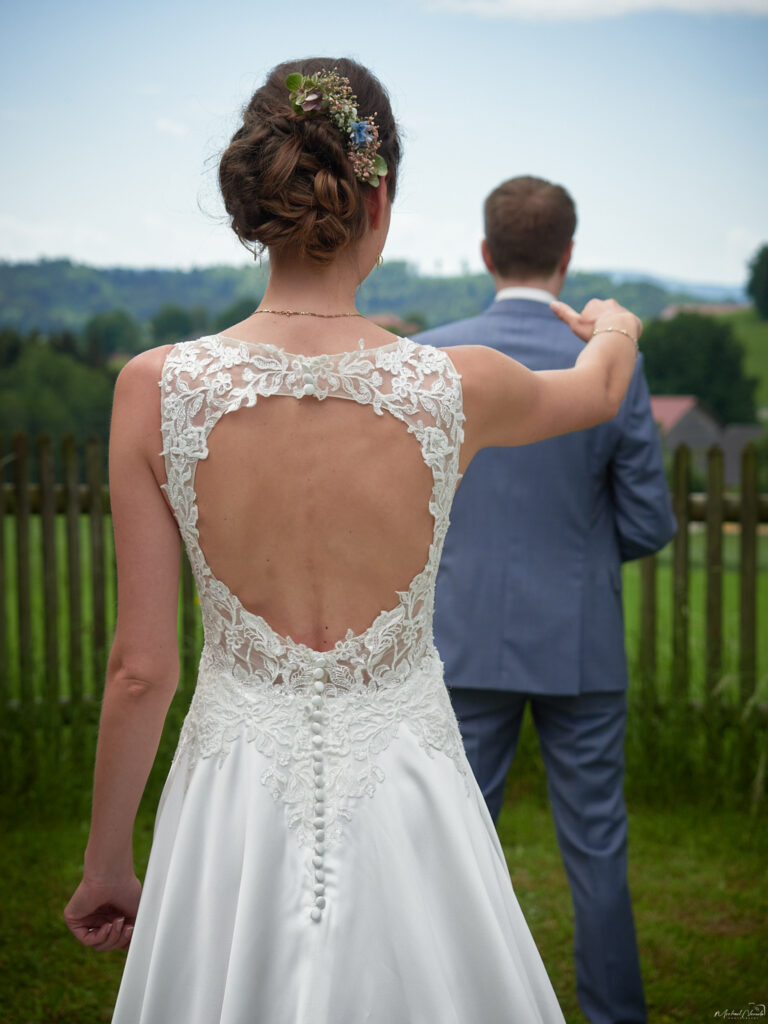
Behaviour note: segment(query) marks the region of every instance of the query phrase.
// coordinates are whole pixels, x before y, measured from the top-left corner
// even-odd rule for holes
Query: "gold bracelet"
[[[621,328],[615,327],[599,329],[593,331],[592,338],[601,333],[621,333],[630,339],[634,343],[636,354],[639,350],[638,339],[634,337],[631,333]]]

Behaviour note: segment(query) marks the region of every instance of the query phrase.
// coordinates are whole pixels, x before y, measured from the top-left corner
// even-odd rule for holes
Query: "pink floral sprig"
[[[387,173],[386,161],[378,154],[380,143],[375,113],[364,119],[358,119],[357,100],[346,77],[339,75],[335,68],[330,71],[323,70],[312,76],[304,76],[299,73],[290,74],[286,80],[290,100],[296,113],[316,114],[325,113],[345,139],[345,145],[357,179],[374,187],[378,187],[381,177]]]

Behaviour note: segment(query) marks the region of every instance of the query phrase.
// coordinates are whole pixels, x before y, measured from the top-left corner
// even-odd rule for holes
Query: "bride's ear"
[[[381,227],[388,213],[388,209],[390,204],[387,187],[387,176],[382,174],[379,178],[379,186],[368,188],[366,199],[368,210],[370,229],[377,230]]]

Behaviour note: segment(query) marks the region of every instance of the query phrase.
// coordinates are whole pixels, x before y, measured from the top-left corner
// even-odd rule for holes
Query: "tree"
[[[735,337],[730,324],[697,314],[682,313],[670,321],[653,321],[646,327],[641,342],[649,386],[652,394],[689,394],[697,396],[723,423],[754,422],[757,379],[745,376],[743,365],[743,349]]]
[[[116,354],[132,355],[141,349],[141,328],[131,314],[120,308],[109,312],[97,314],[89,319],[83,330],[84,345],[87,363],[95,367],[104,366],[108,359]]]
[[[414,329],[413,333],[418,333],[427,329],[428,325],[427,319],[423,313],[417,310],[410,310],[405,314],[403,318],[406,323],[414,325]]]
[[[18,359],[22,352],[25,339],[20,331],[12,327],[3,327],[0,331],[0,368],[12,366]]]
[[[749,265],[750,269],[750,275],[747,287],[747,292],[752,298],[761,319],[768,320],[768,243],[756,253]]]
[[[175,304],[164,304],[151,318],[153,340],[156,345],[160,345],[168,343],[174,343],[182,339],[191,337],[192,329],[192,318],[187,310]]]
[[[31,433],[47,432],[56,437],[72,432],[80,442],[93,433],[106,441],[108,434],[114,379],[106,372],[83,364],[71,356],[51,349],[43,338],[26,338],[18,357],[12,365],[0,368],[0,433],[9,434],[15,430],[25,430]]]
[[[72,331],[66,330],[60,330],[50,334],[48,338],[48,343],[51,350],[66,355],[70,356],[76,359],[80,357],[80,351],[77,337]]]
[[[187,309],[175,304],[170,303],[162,306],[151,318],[152,333],[154,344],[159,345],[190,339],[196,335],[201,334],[206,330],[208,318],[206,309],[199,307]]]
[[[248,295],[238,299],[218,314],[215,320],[215,329],[218,331],[223,331],[247,318],[252,314],[259,304],[260,298],[255,295]]]

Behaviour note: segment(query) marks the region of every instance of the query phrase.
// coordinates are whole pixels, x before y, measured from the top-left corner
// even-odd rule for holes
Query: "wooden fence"
[[[103,452],[98,441],[89,442],[80,454],[72,438],[65,438],[57,453],[49,436],[30,439],[20,432],[0,448],[0,738],[7,756],[0,758],[0,778],[18,792],[62,769],[90,767],[109,642],[115,615],[115,577]],[[690,452],[683,446],[674,454],[673,501],[679,529],[671,548],[671,600],[660,601],[659,572],[670,575],[668,551],[630,566],[627,572],[639,574],[639,599],[635,621],[628,621],[629,660],[633,670],[631,696],[653,716],[663,709],[696,707],[713,721],[765,721],[765,706],[760,699],[758,652],[758,581],[768,576],[768,565],[758,572],[758,543],[762,524],[768,523],[768,495],[758,493],[757,455],[752,445],[743,452],[741,489],[737,495],[723,491],[723,453],[716,447],[709,452],[706,492],[689,493]],[[723,543],[727,530],[736,531],[738,540],[738,685],[723,699]],[[181,583],[179,621],[181,662],[180,705],[186,705],[192,690],[202,638],[193,580],[185,559]],[[690,662],[690,544],[694,531],[705,532],[704,678],[698,678]],[[659,632],[671,633],[671,657],[659,658]],[[671,624],[661,622],[661,604],[671,608]],[[60,456],[61,473],[55,473],[55,455]]]
[[[672,542],[672,643],[671,700],[687,703],[691,698],[690,685],[692,680],[689,663],[690,602],[689,597],[690,541],[692,524],[704,524],[706,540],[705,571],[706,609],[704,627],[705,657],[704,702],[711,700],[721,683],[723,672],[723,538],[725,525],[738,525],[740,542],[739,565],[738,709],[742,710],[755,698],[757,678],[757,622],[758,541],[761,524],[768,523],[768,495],[758,493],[758,463],[756,448],[750,444],[743,450],[740,494],[726,494],[723,485],[723,451],[713,446],[707,456],[707,484],[705,493],[689,493],[690,451],[684,444],[675,451],[673,465],[672,499],[679,530]],[[657,703],[657,555],[638,561],[641,578],[641,601],[639,640],[637,656],[641,684],[646,701]]]

